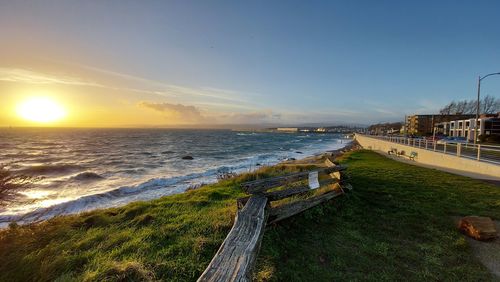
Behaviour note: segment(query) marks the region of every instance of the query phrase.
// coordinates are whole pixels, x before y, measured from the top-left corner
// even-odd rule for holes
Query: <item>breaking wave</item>
[[[96,173],[92,172],[82,172],[84,173],[80,173],[70,178],[73,180],[82,181],[93,180],[97,180],[104,179],[104,177]]]
[[[5,142],[7,147],[0,151],[0,158],[9,159],[12,163],[11,168],[20,173],[42,177],[43,181],[33,188],[29,197],[30,204],[15,202],[0,211],[0,227],[4,227],[13,221],[23,224],[45,220],[55,216],[82,212],[100,208],[117,207],[134,201],[149,200],[185,191],[188,187],[195,187],[200,184],[216,182],[218,170],[231,171],[239,173],[255,169],[263,165],[272,165],[287,159],[300,158],[345,146],[338,136],[303,135],[221,131],[174,131],[152,130],[128,130],[92,131],[78,131],[78,139],[70,131],[66,134],[57,133],[53,136],[45,136],[49,140],[55,140],[64,143],[67,148],[63,151],[54,145],[47,149],[45,142],[43,147],[37,147],[37,136],[22,132],[18,135],[6,136],[0,135],[0,143]],[[26,142],[33,142],[30,155],[22,155]],[[195,155],[194,161],[181,161],[183,155]]]
[[[81,168],[80,166],[72,164],[57,164],[53,165],[38,165],[29,167],[21,170],[22,173],[32,175],[39,175],[58,174],[62,174],[78,170],[82,169]]]

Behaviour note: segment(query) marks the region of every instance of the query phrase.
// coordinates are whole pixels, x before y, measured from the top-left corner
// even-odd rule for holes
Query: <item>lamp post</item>
[[[478,135],[478,122],[480,110],[480,93],[481,81],[486,78],[493,75],[500,75],[500,72],[496,73],[491,73],[484,76],[483,77],[479,76],[478,79],[478,84],[477,101],[477,105],[475,122],[474,129],[474,144],[476,144]]]

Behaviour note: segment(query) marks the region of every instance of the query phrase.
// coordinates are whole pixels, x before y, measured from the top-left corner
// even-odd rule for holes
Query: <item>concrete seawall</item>
[[[483,179],[500,181],[500,165],[488,163],[446,154],[400,144],[382,140],[364,135],[356,134],[355,138],[363,148],[373,150],[386,155],[391,148],[395,148],[399,151],[404,150],[408,154],[415,151],[418,155],[415,159],[415,165],[422,165],[454,173],[476,178]],[[407,161],[408,157],[399,157],[395,159],[405,158]]]

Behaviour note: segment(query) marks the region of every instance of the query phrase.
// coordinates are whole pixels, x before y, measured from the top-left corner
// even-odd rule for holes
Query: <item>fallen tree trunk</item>
[[[307,171],[301,172],[291,174],[284,176],[256,180],[244,183],[242,186],[247,193],[251,194],[255,194],[264,192],[272,188],[281,186],[289,182],[294,182],[299,181],[308,177],[311,171]],[[323,172],[329,174],[333,172],[345,170],[347,168],[343,166],[337,166],[333,167],[329,167],[317,170],[319,174]]]
[[[342,190],[340,191],[335,190],[330,192],[295,202],[294,202],[277,207],[271,209],[269,216],[269,220],[268,224],[271,224],[287,218],[297,214],[315,206],[321,203],[343,194]]]
[[[294,173],[289,175],[257,180],[245,183],[241,185],[251,196],[237,199],[238,210],[234,225],[210,263],[197,281],[251,281],[253,268],[260,248],[265,226],[292,216],[333,198],[344,194],[342,187],[343,180],[340,172],[347,168],[335,165],[329,158],[325,165],[329,167],[311,171]],[[316,196],[305,199],[294,199],[298,201],[271,208],[269,202],[284,199],[294,195],[304,194],[322,186],[322,185],[334,183],[334,187],[316,192]],[[288,183],[308,179],[309,185],[300,185],[277,191],[265,192],[271,188],[282,186]],[[327,180],[319,181],[318,176],[319,172],[328,174],[331,178]]]
[[[264,230],[268,216],[266,209],[269,200],[264,196],[253,196],[248,201],[242,210],[238,211],[234,225],[209,265],[197,281],[252,281],[252,271],[259,251]]]
[[[279,200],[295,195],[309,192],[315,190],[306,185],[298,186],[282,190],[263,193],[262,195],[267,197],[269,202]],[[238,198],[237,202],[238,210],[244,207],[246,203],[252,196],[246,196],[248,197]],[[340,183],[340,181],[336,179],[330,179],[324,180],[319,182],[320,186],[327,185],[334,183]]]

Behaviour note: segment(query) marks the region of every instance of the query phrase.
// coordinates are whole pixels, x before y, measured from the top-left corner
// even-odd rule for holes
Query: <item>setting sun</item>
[[[61,119],[66,116],[66,112],[64,108],[60,104],[53,100],[49,98],[43,97],[34,97],[26,100],[20,104],[17,110],[19,116],[27,120],[36,122],[45,123],[57,121]]]

